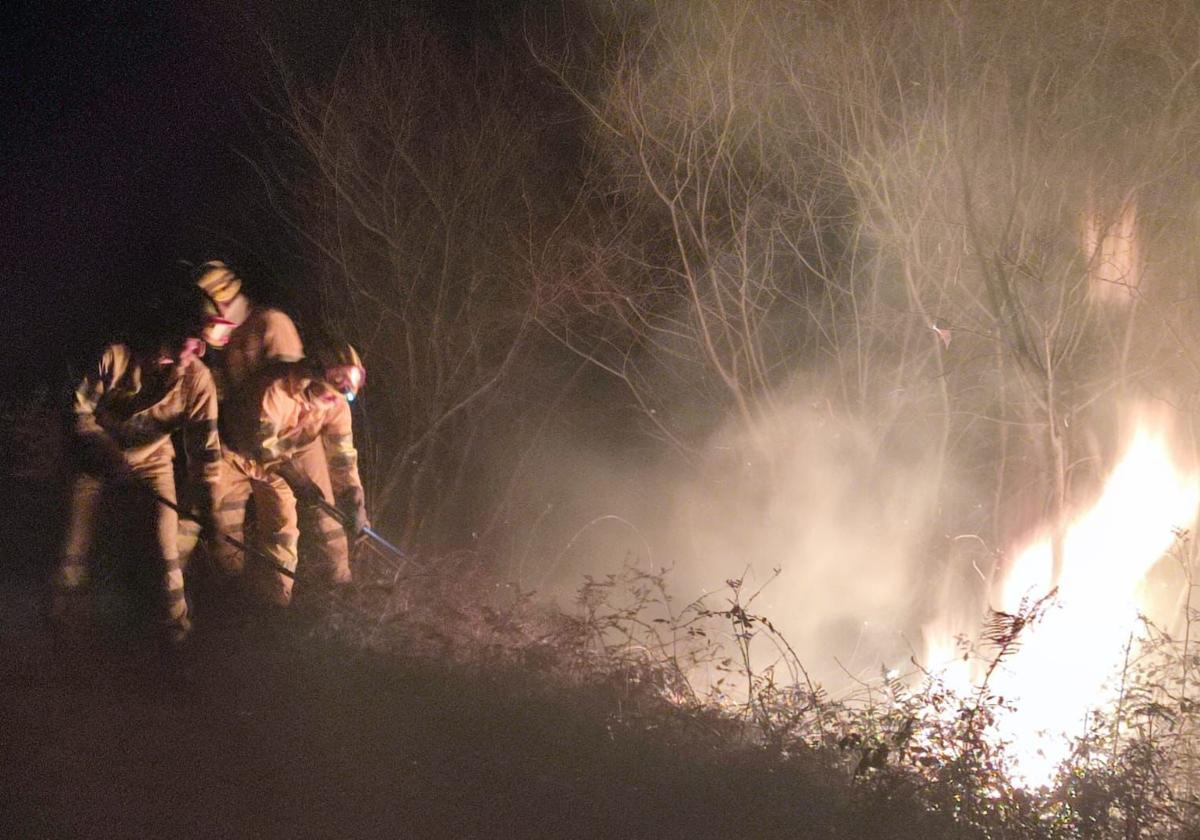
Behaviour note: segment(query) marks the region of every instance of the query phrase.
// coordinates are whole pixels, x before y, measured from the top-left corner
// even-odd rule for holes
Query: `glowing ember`
[[[1032,787],[1048,783],[1069,749],[1069,737],[1081,734],[1088,710],[1109,708],[1115,699],[1115,688],[1105,685],[1120,667],[1130,638],[1138,628],[1139,586],[1149,570],[1171,548],[1176,527],[1190,527],[1200,500],[1200,484],[1195,474],[1179,470],[1172,461],[1165,434],[1141,423],[1096,504],[1071,523],[1064,537],[1058,598],[1040,621],[1021,631],[1020,646],[991,677],[991,688],[1014,707],[998,721],[998,736],[1010,745],[1018,783]],[[1038,599],[1052,589],[1052,547],[1048,536],[1018,553],[999,586],[995,607],[1015,613],[1023,598]],[[931,641],[929,656],[947,653],[945,639]],[[964,674],[948,678],[948,684],[962,684]]]

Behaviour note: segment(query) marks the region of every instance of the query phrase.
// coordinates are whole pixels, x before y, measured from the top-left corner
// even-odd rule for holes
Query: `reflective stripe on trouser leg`
[[[345,529],[339,522],[328,514],[314,507],[304,507],[300,522],[302,539],[312,552],[306,555],[306,563],[310,558],[317,566],[317,573],[333,582],[344,582],[351,579],[348,542]]]
[[[228,572],[239,573],[243,570],[246,560],[241,551],[228,543],[223,537],[228,536],[240,542],[245,542],[244,527],[246,504],[252,492],[252,480],[234,461],[232,455],[226,453],[221,462],[218,485],[215,492],[216,502],[216,525],[218,533],[214,548],[216,552],[215,559],[219,566]]]
[[[299,533],[296,516],[296,499],[291,489],[281,477],[272,474],[253,482],[253,488],[256,510],[258,539],[257,544],[279,567],[294,572],[297,566],[297,545]],[[284,606],[290,603],[293,584],[293,579],[272,568],[266,568],[266,563],[254,563],[263,570],[259,577],[263,594],[273,603]]]
[[[156,518],[158,561],[161,565],[160,571],[163,596],[163,609],[167,623],[178,626],[187,624],[187,607],[184,590],[184,578],[179,559],[179,541],[180,522],[176,511],[166,505],[157,504],[155,512]],[[176,499],[173,464],[169,460],[146,465],[139,469],[139,477],[150,485],[157,496],[174,503]]]
[[[342,583],[351,580],[351,572],[349,564],[349,553],[348,542],[345,530],[339,523],[325,515],[328,530],[324,530],[319,534],[320,542],[317,548],[318,555],[324,558],[323,571],[331,582]]]
[[[164,594],[163,604],[165,616],[168,623],[175,624],[186,624],[188,611],[185,595],[184,582],[184,576],[178,559],[172,558],[165,558],[163,564],[165,573],[164,578]]]
[[[177,541],[180,570],[186,570],[190,562],[191,557],[199,541],[200,525],[194,521],[179,519]]]
[[[102,488],[101,482],[93,476],[81,474],[74,481],[71,488],[69,520],[59,565],[53,579],[54,585],[62,589],[74,589],[87,584],[87,561],[94,538],[96,517],[101,502]]]
[[[315,506],[305,506],[301,517],[301,530],[307,545],[311,545],[313,549],[313,558],[319,565],[319,574],[334,582],[350,581],[349,552],[345,530],[337,520]],[[327,502],[335,504],[323,441],[319,438],[297,452],[293,457],[293,462],[321,491]]]
[[[62,590],[74,590],[80,588],[86,584],[88,575],[86,558],[65,557],[61,560],[53,578],[53,583],[56,588]]]

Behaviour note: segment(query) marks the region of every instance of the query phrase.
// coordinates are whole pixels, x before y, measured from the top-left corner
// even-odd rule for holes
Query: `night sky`
[[[262,103],[268,98],[273,78],[263,43],[269,37],[317,70],[335,61],[347,35],[364,25],[366,5],[307,2],[242,4],[218,1],[137,3],[104,0],[86,4],[43,2],[7,4],[2,25],[5,57],[2,182],[5,304],[0,313],[6,348],[0,374],[5,391],[23,392],[34,384],[62,379],[67,366],[116,328],[129,301],[155,285],[177,259],[233,258],[269,285],[286,249],[286,234],[265,204],[256,176],[241,155],[254,157],[262,141]],[[517,12],[520,2],[403,3],[466,42],[486,35],[487,25]]]
[[[103,2],[87,5],[29,4],[8,12],[9,81],[5,105],[4,246],[7,265],[2,328],[7,336],[6,385],[15,386],[50,376],[108,329],[110,318],[156,267],[203,247],[216,230],[221,202],[212,196],[238,166],[228,141],[237,131],[254,85],[242,85],[236,57],[213,14],[170,5]]]

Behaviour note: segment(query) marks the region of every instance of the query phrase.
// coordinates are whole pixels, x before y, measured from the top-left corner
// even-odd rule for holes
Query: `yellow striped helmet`
[[[237,297],[241,289],[241,279],[221,260],[214,260],[202,264],[193,271],[192,275],[195,286],[205,295],[205,306],[206,322],[202,338],[210,347],[219,348],[227,346],[236,324],[224,317],[222,307]]]
[[[236,275],[225,263],[219,260],[213,260],[200,265],[194,273],[195,283],[203,292],[217,304],[227,303],[235,298],[241,290],[242,281]]]

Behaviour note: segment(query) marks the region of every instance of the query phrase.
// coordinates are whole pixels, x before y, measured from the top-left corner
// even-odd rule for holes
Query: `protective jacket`
[[[280,310],[256,305],[251,308],[244,322],[235,329],[221,354],[220,391],[222,401],[235,394],[246,385],[270,362],[296,362],[304,356],[304,348],[297,330],[291,318]]]
[[[105,348],[96,367],[83,378],[74,392],[75,431],[84,447],[100,437],[116,445],[127,463],[136,470],[140,466],[153,463],[171,463],[176,455],[171,434],[182,430],[189,477],[200,502],[211,507],[217,480],[220,444],[217,428],[217,397],[213,379],[208,369],[199,361],[191,361],[178,373],[162,376],[153,371],[147,372],[124,344],[114,344]]]
[[[271,380],[262,391],[258,423],[254,432],[252,456],[268,468],[291,457],[293,453],[321,441],[327,458],[333,490],[339,496],[348,488],[362,489],[357,466],[357,454],[353,444],[352,421],[349,403],[339,395],[333,400],[314,399],[310,394],[311,375],[294,367]]]

